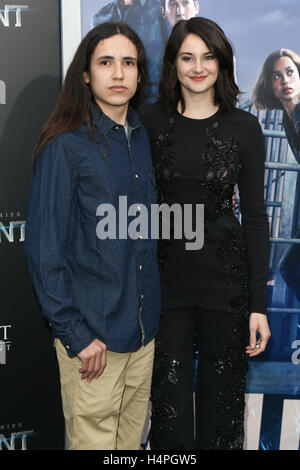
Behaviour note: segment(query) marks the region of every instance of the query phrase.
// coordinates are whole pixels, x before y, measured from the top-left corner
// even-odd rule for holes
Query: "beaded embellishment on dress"
[[[179,382],[178,369],[182,367],[181,363],[172,357],[165,351],[161,342],[157,339],[156,343],[151,397],[152,407],[151,421],[150,440],[151,449],[158,449],[179,450],[184,448],[182,443],[177,442],[174,438],[172,421],[177,418],[177,411],[175,407],[171,402],[165,390],[166,381],[175,386]]]

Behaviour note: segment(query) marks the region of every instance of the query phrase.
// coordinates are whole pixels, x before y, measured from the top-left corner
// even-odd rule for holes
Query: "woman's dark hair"
[[[81,42],[69,67],[58,100],[54,109],[43,129],[35,147],[33,161],[34,166],[38,156],[45,146],[47,144],[59,135],[67,131],[77,130],[83,123],[87,124],[91,138],[94,134],[94,124],[91,111],[91,102],[93,102],[93,97],[89,86],[84,79],[84,72],[89,72],[91,57],[95,49],[101,40],[120,34],[126,37],[135,45],[138,55],[137,65],[139,74],[139,81],[137,91],[133,98],[129,102],[134,107],[138,106],[140,96],[145,86],[147,79],[146,59],[144,46],[139,37],[128,25],[116,22],[107,22],[101,24],[90,31]]]
[[[272,75],[274,70],[274,65],[277,60],[282,57],[289,57],[293,61],[297,68],[300,76],[300,57],[294,52],[288,49],[283,48],[273,52],[269,55],[265,61],[262,69],[253,91],[252,95],[253,103],[257,109],[281,109],[283,108],[282,104],[279,99],[276,98],[273,91],[272,79]]]
[[[215,104],[220,106],[224,112],[232,112],[236,105],[237,97],[240,92],[235,82],[234,73],[234,66],[233,51],[230,43],[223,31],[216,23],[206,18],[200,17],[195,17],[188,20],[180,20],[174,27],[167,44],[163,60],[162,75],[159,87],[159,94],[158,101],[162,108],[169,113],[174,112],[179,102],[183,113],[185,109],[185,105],[181,90],[180,82],[177,77],[176,62],[178,52],[185,38],[190,34],[194,34],[200,37],[206,44],[210,51],[218,61],[219,67],[219,72],[217,80],[214,86],[215,91],[214,96]]]

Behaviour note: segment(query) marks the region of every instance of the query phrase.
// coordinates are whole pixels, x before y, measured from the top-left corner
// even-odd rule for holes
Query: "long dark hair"
[[[218,61],[219,67],[219,72],[217,80],[214,87],[215,91],[214,96],[215,104],[220,106],[224,112],[231,112],[235,108],[237,101],[237,97],[240,92],[234,78],[234,63],[232,46],[221,28],[214,22],[206,18],[200,17],[195,17],[188,20],[180,20],[174,27],[167,44],[163,60],[162,75],[159,87],[159,94],[158,101],[162,108],[169,113],[175,112],[179,101],[181,105],[182,113],[185,109],[185,105],[181,90],[180,82],[177,77],[176,64],[176,59],[180,48],[186,37],[190,34],[194,34],[200,37],[206,44],[208,48]]]
[[[139,37],[128,25],[117,22],[107,22],[101,24],[90,31],[81,42],[69,67],[58,100],[54,109],[43,129],[35,147],[33,161],[34,166],[39,154],[45,147],[49,143],[55,138],[64,132],[75,130],[79,128],[83,123],[87,124],[91,138],[94,134],[94,125],[91,110],[91,104],[93,97],[89,86],[84,80],[84,72],[89,72],[91,57],[95,49],[101,40],[120,34],[128,38],[136,47],[138,54],[138,58],[137,63],[139,75],[139,81],[137,91],[133,98],[129,102],[134,107],[138,106],[140,96],[145,86],[147,79],[147,75],[145,51],[144,47]]]
[[[282,103],[276,97],[273,91],[272,80],[272,76],[275,62],[282,57],[289,57],[294,63],[297,68],[300,76],[300,57],[296,53],[291,50],[284,48],[271,53],[266,59],[264,63],[260,74],[253,91],[252,97],[254,104],[257,109],[283,109]]]

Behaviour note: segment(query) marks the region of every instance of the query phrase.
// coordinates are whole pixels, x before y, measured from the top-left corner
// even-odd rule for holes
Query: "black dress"
[[[264,140],[258,120],[252,114],[237,109],[229,115],[219,111],[208,119],[189,119],[177,113],[170,115],[163,112],[158,105],[143,105],[140,115],[150,138],[160,203],[179,203],[184,214],[184,205],[204,204],[204,247],[199,250],[186,250],[186,238],[161,240],[159,246],[163,303],[160,332],[157,342],[152,391],[151,449],[239,449],[243,447],[244,401],[247,367],[245,348],[249,342],[248,316],[250,312],[267,313],[268,242],[268,223],[264,202],[264,163],[265,159]],[[238,184],[242,217],[242,227],[232,210],[232,197],[235,184]],[[197,338],[198,362],[197,381],[193,383],[193,348]],[[196,224],[196,211],[192,211],[193,228]]]

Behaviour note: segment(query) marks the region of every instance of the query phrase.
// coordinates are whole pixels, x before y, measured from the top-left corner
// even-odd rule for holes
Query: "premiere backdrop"
[[[60,404],[59,381],[50,332],[43,319],[28,276],[24,250],[26,212],[31,173],[31,163],[33,148],[42,127],[55,103],[61,83],[60,48],[60,9],[58,0],[22,0],[16,5],[9,5],[7,1],[0,0],[0,213],[1,292],[0,325],[0,450],[64,449],[64,428]]]
[[[236,74],[239,87],[244,93],[240,97],[239,106],[258,116],[265,136],[267,155],[265,178],[265,195],[270,224],[271,244],[271,253],[269,277],[269,309],[268,314],[272,336],[266,352],[250,362],[247,384],[246,434],[245,449],[299,449],[300,421],[300,336],[299,327],[300,305],[300,260],[299,177],[299,141],[293,153],[286,136],[282,110],[258,111],[253,105],[252,92],[265,60],[270,53],[281,48],[288,48],[300,55],[300,42],[299,31],[300,9],[299,0],[254,0],[241,2],[237,0],[189,0],[189,6],[194,15],[207,17],[217,22],[223,29],[234,47],[236,63]],[[165,44],[175,17],[162,14],[161,5],[172,4],[174,0],[139,0],[124,8],[118,0],[81,0],[81,36],[85,35],[91,27],[108,20],[123,20],[135,29],[144,42],[149,59],[148,64],[151,76],[151,84],[144,99],[150,102],[155,101],[160,65],[163,49],[160,45]],[[133,7],[137,2],[140,9],[138,16]],[[299,132],[300,112],[297,125]],[[177,0],[177,4],[184,4],[181,0]]]

